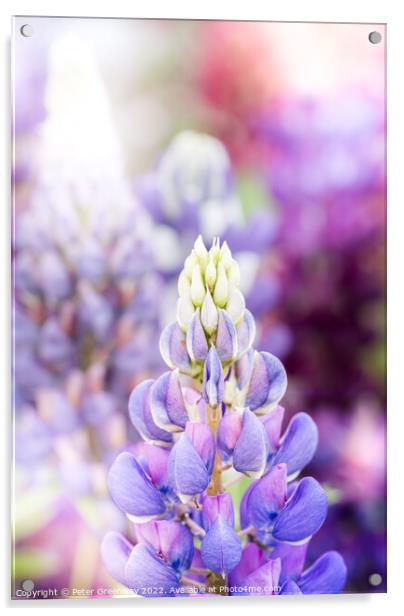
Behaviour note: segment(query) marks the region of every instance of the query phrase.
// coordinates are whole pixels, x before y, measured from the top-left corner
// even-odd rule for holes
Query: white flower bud
[[[216,272],[216,267],[214,263],[212,258],[210,256],[209,260],[205,273],[205,280],[207,285],[210,290],[212,290],[216,281],[217,271]]]
[[[193,249],[190,254],[186,259],[184,265],[184,271],[187,276],[191,281],[194,266],[198,264],[198,259]]]
[[[226,308],[226,310],[233,322],[233,323],[238,324],[241,320],[244,314],[245,308],[245,302],[244,297],[240,290],[234,287],[230,293],[228,302]]]
[[[219,261],[218,270],[218,274],[217,281],[215,286],[213,298],[216,305],[222,308],[226,305],[229,295],[228,282],[223,264]]]
[[[218,259],[220,255],[220,249],[218,244],[218,240],[214,239],[212,246],[209,251],[209,256],[212,260],[214,264],[217,264]]]
[[[190,295],[191,285],[190,281],[187,275],[184,270],[182,270],[178,279],[178,292],[180,297],[188,296]]]
[[[188,327],[194,313],[195,309],[192,303],[190,296],[188,295],[179,298],[177,304],[177,321],[183,331],[186,331]]]
[[[199,264],[194,266],[192,273],[191,292],[191,297],[193,304],[197,306],[201,306],[205,297],[206,292],[202,277],[201,270]]]
[[[220,259],[223,264],[224,268],[227,270],[231,265],[232,261],[233,261],[231,252],[228,245],[226,241],[224,241],[220,251]]]
[[[216,329],[218,324],[218,312],[211,295],[209,290],[207,290],[205,298],[202,305],[201,312],[201,318],[202,324],[205,330],[209,335],[213,333]]]
[[[201,235],[199,235],[194,245],[194,251],[199,260],[202,270],[203,271],[204,271],[207,265],[209,258],[209,254],[204,243]]]
[[[230,288],[238,287],[240,283],[240,268],[238,262],[234,259],[232,259],[232,261],[227,272],[228,279]]]

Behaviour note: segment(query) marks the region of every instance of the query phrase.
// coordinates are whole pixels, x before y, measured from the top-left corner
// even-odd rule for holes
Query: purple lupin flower
[[[312,458],[319,440],[316,425],[307,413],[297,413],[282,434],[284,408],[278,405],[286,390],[286,372],[280,360],[269,353],[256,351],[252,348],[255,326],[238,286],[238,271],[228,246],[215,239],[209,252],[199,237],[180,275],[177,320],[163,331],[160,345],[163,357],[172,369],[155,380],[148,380],[136,386],[130,398],[129,407],[132,422],[146,443],[136,455],[122,453],[112,465],[109,476],[109,489],[115,502],[135,524],[137,542],[131,550],[123,537],[106,535],[102,552],[107,569],[137,594],[151,596],[174,596],[178,594],[286,594],[342,591],[347,569],[342,558],[337,552],[326,553],[303,573],[307,545],[326,519],[328,504],[326,493],[313,477],[296,478]],[[245,477],[251,480],[240,502],[239,527],[236,527],[233,499],[227,487]],[[144,588],[155,589],[148,594]]]

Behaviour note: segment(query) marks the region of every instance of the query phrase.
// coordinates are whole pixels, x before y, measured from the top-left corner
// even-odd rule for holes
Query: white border
[[[192,3],[178,0],[139,2],[135,0],[99,0],[95,3],[88,0],[14,0],[3,0],[0,9],[0,30],[3,54],[0,79],[3,86],[0,100],[3,110],[1,117],[1,167],[3,174],[1,211],[1,274],[0,365],[2,405],[1,410],[4,415],[0,431],[3,441],[1,450],[4,467],[5,493],[9,493],[9,474],[8,451],[10,416],[9,391],[10,318],[9,299],[10,154],[9,147],[10,124],[9,115],[9,78],[11,15],[33,15],[128,17],[153,17],[267,20],[276,21],[332,21],[388,24],[388,338],[388,443],[389,501],[388,508],[389,530],[389,586],[387,595],[347,595],[335,597],[288,597],[229,599],[218,598],[165,600],[129,601],[108,600],[84,601],[12,602],[8,601],[10,569],[8,549],[9,541],[9,510],[7,497],[2,499],[1,514],[4,534],[0,574],[2,603],[9,609],[54,609],[123,608],[149,611],[156,608],[170,614],[185,609],[194,611],[228,609],[236,612],[252,608],[257,613],[268,613],[272,610],[285,614],[298,612],[299,616],[326,611],[330,614],[339,614],[341,610],[367,616],[379,615],[380,610],[391,610],[403,603],[404,585],[402,581],[404,567],[402,554],[404,517],[403,504],[403,462],[404,370],[402,356],[404,348],[404,294],[403,290],[404,244],[404,179],[403,166],[404,120],[403,57],[403,23],[399,2],[336,0],[332,3],[321,0],[290,0],[274,3],[263,0],[220,2],[213,0]]]

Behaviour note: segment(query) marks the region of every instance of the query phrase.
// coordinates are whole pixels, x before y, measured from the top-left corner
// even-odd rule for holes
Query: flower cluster
[[[179,276],[177,320],[166,327],[160,338],[160,351],[170,369],[155,380],[147,380],[136,386],[129,399],[129,416],[145,442],[133,454],[125,450],[117,457],[109,472],[108,482],[112,499],[134,525],[135,545],[117,532],[105,535],[102,545],[103,560],[111,575],[141,596],[172,596],[180,593],[259,594],[337,593],[345,586],[346,568],[343,559],[335,552],[327,552],[303,573],[303,568],[309,540],[321,527],[327,515],[327,495],[312,476],[297,480],[298,474],[311,459],[317,446],[318,435],[316,425],[306,413],[299,413],[292,418],[286,430],[282,432],[284,409],[278,405],[286,390],[287,378],[283,365],[274,355],[254,350],[255,325],[239,287],[239,271],[228,245],[215,239],[209,251],[199,236]],[[238,528],[229,484],[248,476],[250,482],[240,503]]]

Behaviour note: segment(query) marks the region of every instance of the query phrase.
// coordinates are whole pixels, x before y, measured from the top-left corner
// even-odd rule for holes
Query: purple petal
[[[159,489],[164,490],[168,485],[168,462],[169,450],[149,443],[141,443],[137,450],[139,452],[138,461],[144,467],[146,472],[150,477],[154,485]]]
[[[129,402],[129,415],[132,423],[144,440],[153,440],[165,442],[172,442],[172,435],[168,432],[156,426],[153,420],[150,404],[150,392],[154,381],[150,379],[138,384],[130,395]]]
[[[214,462],[215,450],[216,449],[214,436],[212,430],[208,425],[201,423],[187,422],[185,431],[196,451],[204,463],[210,476],[212,471]]]
[[[123,452],[116,459],[110,469],[108,475],[108,487],[113,500],[120,509],[126,513],[138,518],[146,518],[163,513],[166,509],[160,492],[155,488],[150,479],[146,474],[141,466],[133,455],[127,452]]]
[[[273,529],[273,535],[277,540],[295,542],[300,541],[309,537],[319,530],[326,518],[328,505],[326,493],[317,481],[311,477],[305,477],[298,484],[292,495],[275,521]]]
[[[285,369],[279,359],[270,353],[256,351],[254,355],[254,363],[245,403],[251,410],[259,412],[265,411],[267,407],[277,404],[283,396],[287,387],[287,378]]]
[[[308,540],[306,543],[297,545],[292,545],[284,543],[280,543],[276,545],[271,554],[271,558],[281,558],[282,567],[280,581],[281,584],[290,579],[294,580],[298,579],[303,569],[309,542]]]
[[[248,575],[263,565],[268,560],[265,552],[254,543],[248,543],[243,550],[241,559],[239,563],[231,572],[229,576],[229,586],[243,586]]]
[[[297,584],[297,583],[292,580],[288,580],[282,587],[280,594],[283,595],[297,595],[302,594],[302,592]]]
[[[199,549],[195,548],[194,550],[194,554],[191,565],[192,568],[203,569],[205,568],[202,559]],[[187,577],[196,581],[203,582],[205,581],[205,574],[195,573],[192,570],[187,573]]]
[[[136,524],[136,534],[139,542],[145,543],[155,551],[159,557],[161,557],[173,567],[177,571],[181,573],[191,566],[194,550],[193,538],[191,532],[182,524],[178,522],[163,520],[151,521],[145,524]]]
[[[204,529],[208,531],[212,526],[218,517],[220,515],[227,524],[233,528],[234,528],[234,512],[233,503],[231,495],[227,493],[223,493],[215,496],[205,496],[202,508],[202,521]]]
[[[192,360],[204,361],[208,353],[208,345],[205,333],[200,318],[200,309],[198,308],[194,314],[187,329],[186,342],[188,353]]]
[[[240,560],[242,552],[242,548],[240,539],[231,526],[228,525],[220,514],[204,538],[201,545],[201,553],[202,559],[206,567],[218,573],[226,574],[236,567]]]
[[[254,351],[255,350],[251,349],[246,353],[244,354],[242,358],[238,360],[235,364],[235,373],[237,381],[237,387],[241,390],[245,387],[250,380],[253,367]]]
[[[221,361],[226,361],[233,360],[237,354],[237,338],[235,326],[225,310],[219,309],[218,327],[217,328],[216,345],[217,351]]]
[[[224,377],[223,370],[220,359],[215,347],[212,345],[204,365],[203,382],[203,387],[202,394],[205,401],[211,406],[216,406],[223,401],[224,391]]]
[[[301,590],[304,594],[337,594],[341,592],[345,586],[347,575],[347,568],[344,560],[338,552],[331,551],[324,554],[318,559],[314,563],[310,568],[305,571],[298,582]]]
[[[186,338],[185,334],[181,329],[177,322],[173,322],[164,329],[160,337],[160,352],[164,361],[172,369],[178,368],[182,372],[189,374],[192,374],[192,367],[190,358],[187,352],[186,343]]]
[[[160,376],[154,383],[151,389],[150,402],[150,406],[153,419],[156,425],[162,429],[173,431],[180,431],[185,425],[188,420],[188,416],[182,392],[180,380],[176,371],[168,371]]]
[[[220,421],[217,433],[217,445],[220,458],[225,462],[232,462],[233,452],[242,429],[243,421],[243,412],[240,410],[232,410],[225,414]]]
[[[237,326],[236,329],[238,345],[238,358],[241,358],[251,347],[254,341],[256,333],[256,329],[255,322],[254,318],[249,310],[245,310],[244,316],[241,321]]]
[[[271,559],[246,577],[244,586],[251,587],[252,592],[247,593],[253,595],[273,595],[278,593],[279,587],[279,580],[281,569],[281,562],[279,558],[275,560]]]
[[[115,531],[111,531],[106,534],[103,539],[101,545],[101,554],[104,565],[112,577],[126,586],[125,568],[130,554],[133,548],[133,546],[122,534]]]
[[[256,478],[261,476],[265,470],[268,452],[268,443],[266,433],[263,425],[257,416],[248,409],[244,409],[243,413],[242,428],[234,449],[233,456],[233,465],[236,470]]]
[[[281,464],[272,468],[270,472],[256,482],[248,497],[246,508],[248,520],[248,524],[253,524],[258,530],[268,530],[272,525],[275,519],[284,506],[286,500],[287,482],[287,472],[286,465]]]
[[[173,589],[178,588],[179,580],[179,576],[172,567],[155,555],[150,548],[143,544],[138,544],[133,549],[129,557],[125,570],[126,583],[136,594],[149,597],[154,596],[166,596],[174,594]]]
[[[204,462],[196,450],[187,434],[183,433],[178,440],[170,452],[168,462],[168,469],[169,481],[171,486],[182,500],[186,501],[190,497],[201,493],[208,487],[210,476]]]
[[[309,415],[305,413],[298,413],[292,418],[284,435],[281,440],[280,447],[274,458],[274,464],[283,463],[287,464],[288,470],[288,476],[300,470],[310,462],[316,450],[318,442],[318,430],[316,425]]]
[[[239,510],[240,516],[240,525],[241,529],[247,528],[251,523],[249,516],[249,499],[253,490],[258,483],[258,480],[251,483],[247,488],[242,497]]]
[[[261,418],[263,424],[268,438],[269,453],[274,454],[279,447],[279,443],[281,432],[282,425],[284,414],[284,408],[278,405],[276,408],[269,412]]]

